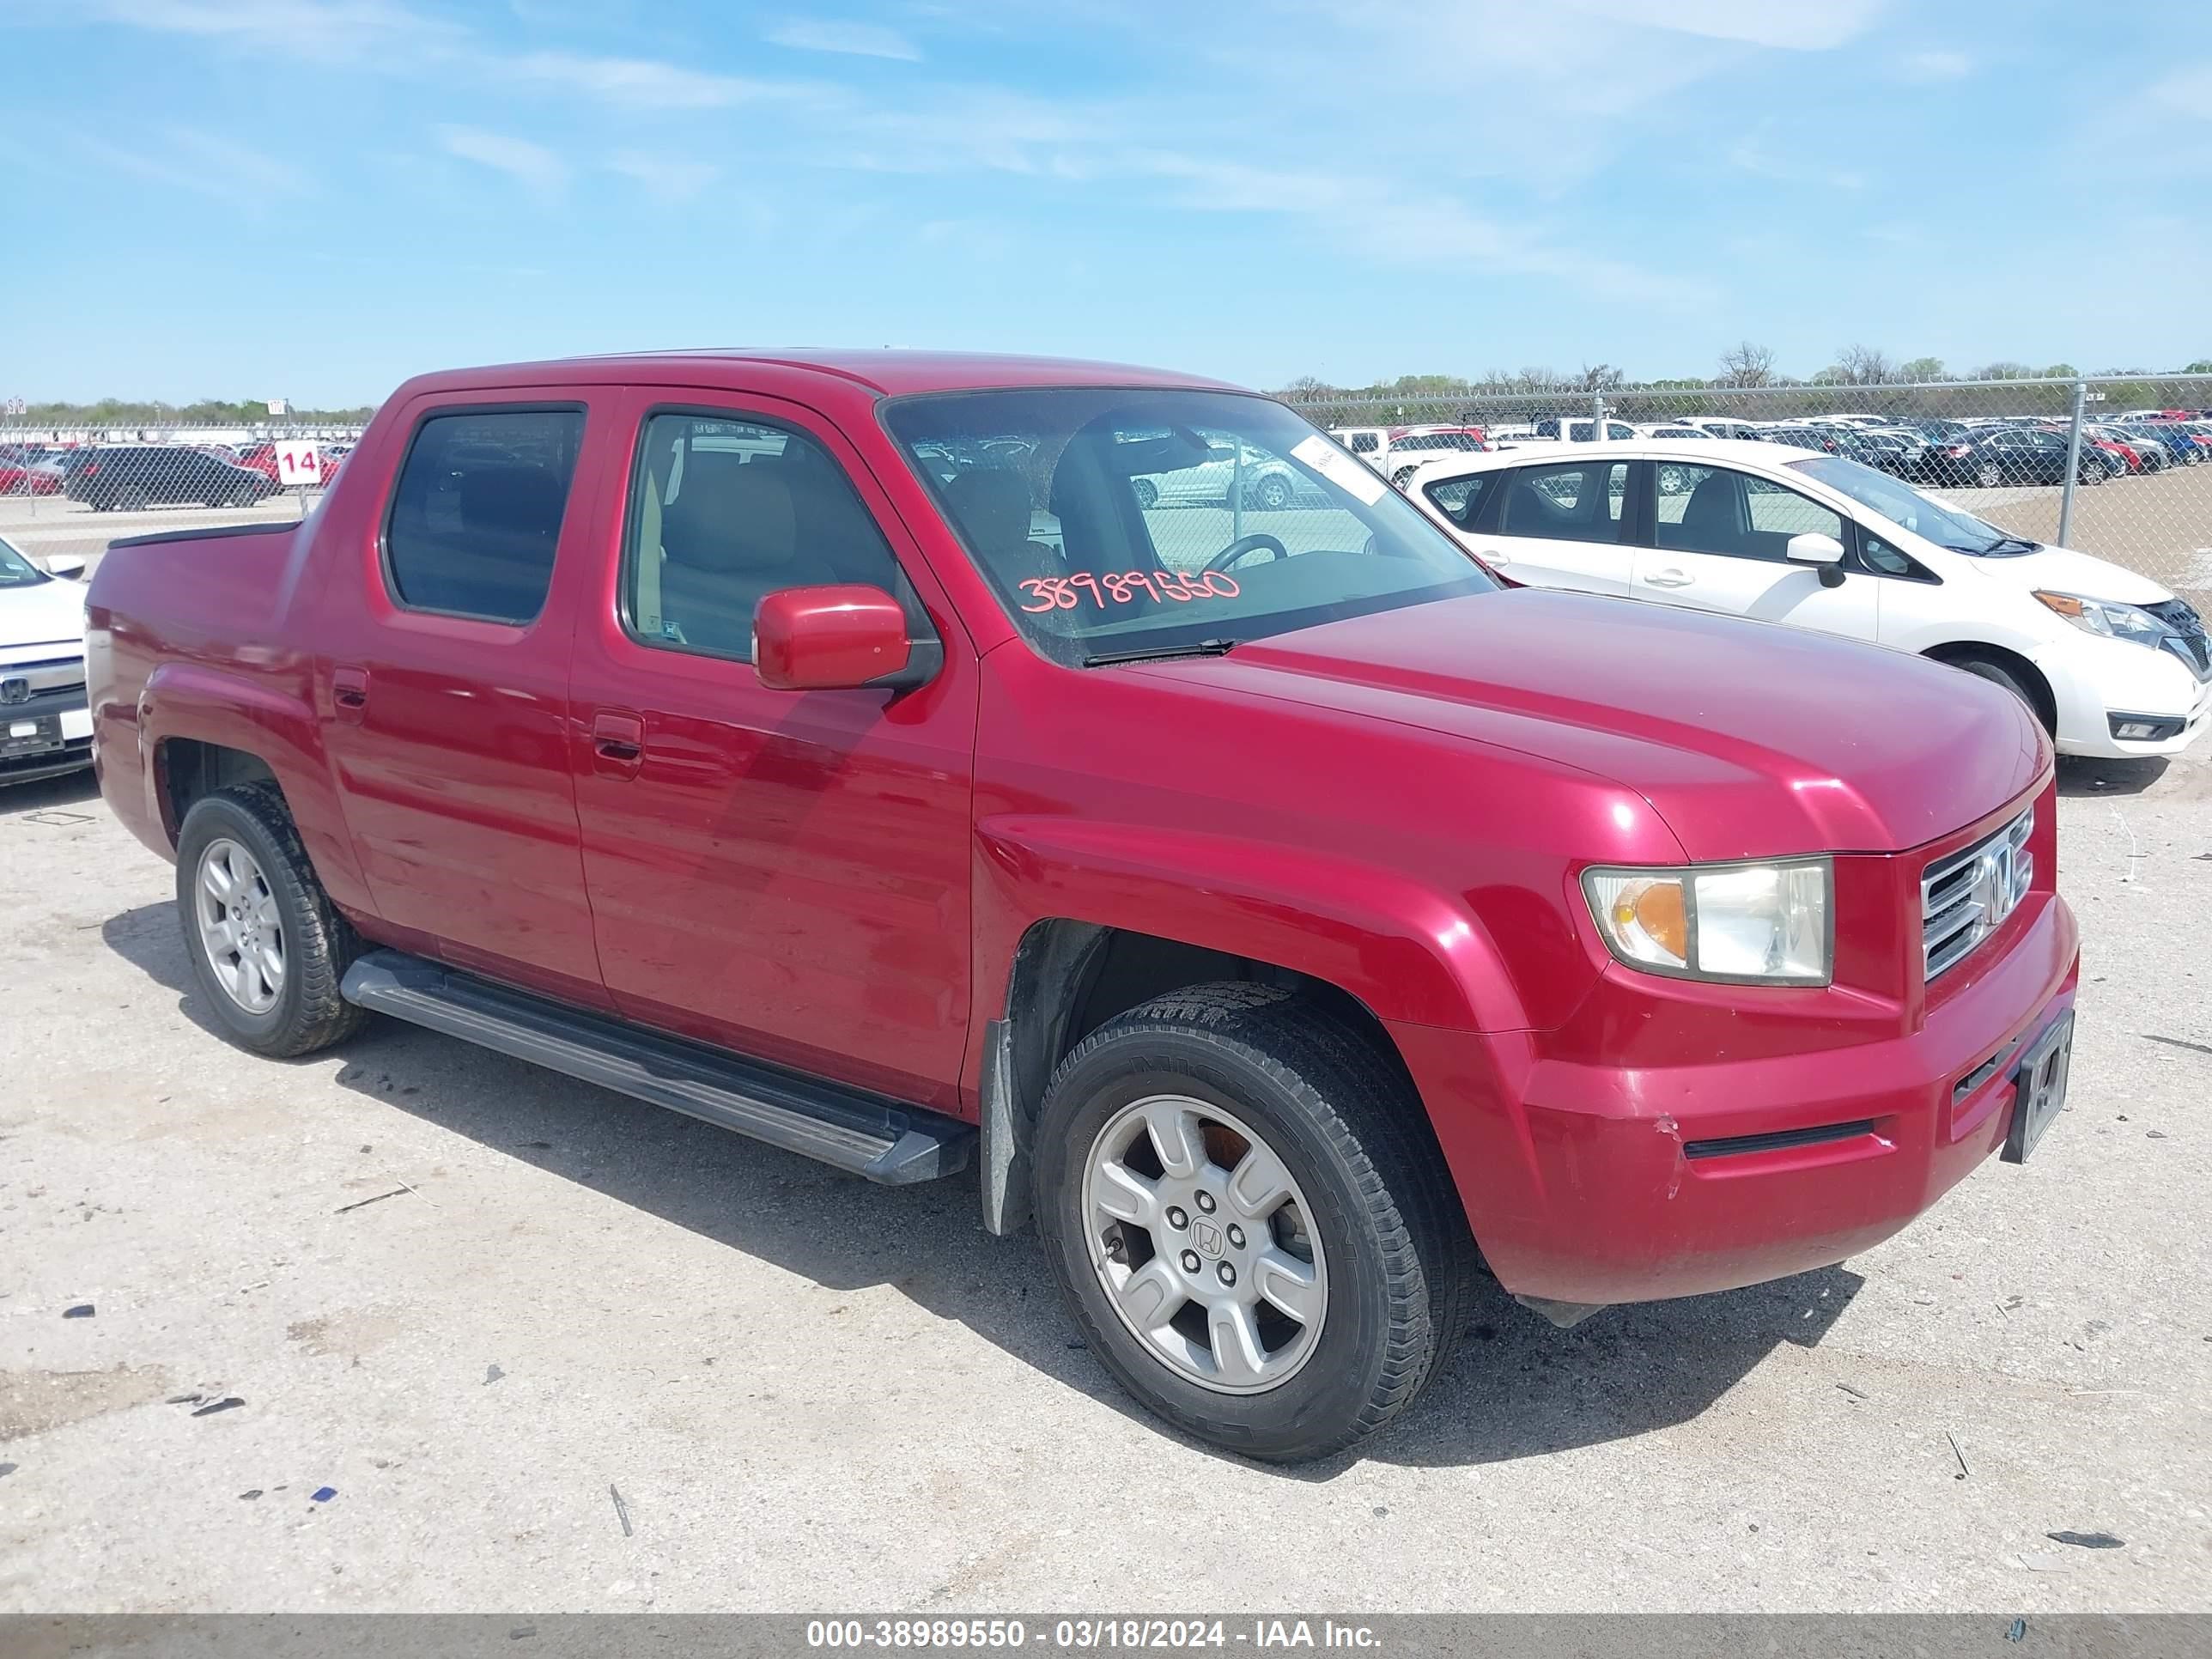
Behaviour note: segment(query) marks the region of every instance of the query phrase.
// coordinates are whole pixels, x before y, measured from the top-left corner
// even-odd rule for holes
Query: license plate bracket
[[[0,708],[0,757],[14,757],[42,753],[64,746],[58,714],[9,718],[5,708]]]
[[[2069,1081],[2074,1017],[2070,1010],[2051,1024],[2022,1054],[2013,1073],[2015,1102],[2002,1156],[2003,1162],[2023,1163],[2064,1105]]]

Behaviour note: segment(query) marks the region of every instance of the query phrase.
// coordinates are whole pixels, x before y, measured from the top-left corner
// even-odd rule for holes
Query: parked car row
[[[0,443],[0,496],[64,496],[102,510],[181,504],[222,507],[249,506],[289,485],[328,486],[354,445],[345,441],[315,444],[316,469],[307,476],[283,477],[279,444],[267,441],[237,444],[158,442],[59,444],[35,442]],[[238,474],[243,471],[261,479],[266,489]]]
[[[1863,413],[1765,421],[1703,416],[1632,424],[1607,417],[1603,436],[1611,442],[1636,439],[1756,441],[1841,457],[1910,481],[1961,488],[2053,485],[2065,482],[2069,442],[2067,422],[2043,416],[2005,416],[1970,422],[1950,419],[1903,420]],[[2087,422],[2074,465],[2076,481],[2085,484],[2201,463],[2212,455],[2212,417],[2198,410],[2130,411],[2111,421]],[[1553,416],[1512,427],[1337,428],[1331,434],[1401,489],[1413,469],[1443,449],[1485,452],[1552,442],[1589,442],[1597,435],[1596,416]]]

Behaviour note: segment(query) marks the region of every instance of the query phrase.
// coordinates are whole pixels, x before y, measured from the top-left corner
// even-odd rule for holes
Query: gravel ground
[[[2070,1109],[2023,1169],[1991,1163],[1899,1238],[1834,1269],[1733,1294],[1610,1311],[1563,1334],[1492,1293],[1455,1363],[1408,1417],[1358,1456],[1286,1474],[1218,1457],[1167,1435],[1124,1402],[1059,1309],[1035,1240],[991,1241],[976,1226],[973,1177],[890,1191],[434,1035],[380,1024],[339,1051],[289,1065],[249,1057],[216,1037],[188,978],[165,866],[123,834],[81,780],[27,787],[0,800],[0,1610],[1358,1609],[2199,1610],[2212,1607],[2212,1314],[2207,1311],[2212,1017],[2201,941],[2212,926],[2212,755],[2170,767],[2069,766],[2062,781],[2063,884],[2082,916],[2086,970]],[[2114,1534],[2123,1548],[2083,1549],[2047,1537],[2062,1530]]]

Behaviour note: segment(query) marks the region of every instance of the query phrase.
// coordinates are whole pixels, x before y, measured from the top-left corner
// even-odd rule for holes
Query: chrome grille
[[[1965,848],[1932,863],[1923,874],[1922,892],[1925,978],[1930,981],[1960,961],[2000,926],[2031,887],[2034,863],[2026,847],[2035,823],[2033,806],[2002,828]]]

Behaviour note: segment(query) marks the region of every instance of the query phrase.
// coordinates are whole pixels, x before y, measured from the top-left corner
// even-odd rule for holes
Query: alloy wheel
[[[222,838],[210,842],[201,855],[194,887],[195,909],[202,945],[217,984],[241,1010],[258,1015],[270,1012],[283,994],[286,971],[285,943],[281,909],[261,867],[250,852],[235,841]]]
[[[1327,1265],[1305,1197],[1281,1158],[1246,1123],[1218,1106],[1185,1096],[1161,1095],[1137,1100],[1115,1114],[1096,1136],[1083,1165],[1082,1218],[1091,1265],[1117,1316],[1156,1358],[1186,1381],[1224,1394],[1259,1394],[1286,1382],[1312,1357],[1328,1304]]]

